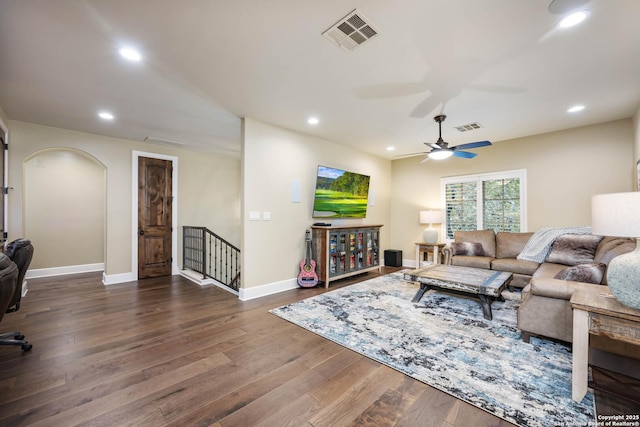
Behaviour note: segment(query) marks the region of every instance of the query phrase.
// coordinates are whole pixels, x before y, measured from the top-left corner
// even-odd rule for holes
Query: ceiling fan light
[[[129,47],[124,47],[119,50],[120,55],[126,59],[132,61],[137,62],[142,60],[142,56],[140,52],[133,48]]]
[[[589,11],[578,11],[567,16],[561,20],[558,24],[558,28],[569,28],[579,24],[589,17]]]
[[[453,155],[453,151],[452,151],[448,149],[443,149],[434,151],[428,153],[428,157],[435,160],[441,160],[446,159]]]

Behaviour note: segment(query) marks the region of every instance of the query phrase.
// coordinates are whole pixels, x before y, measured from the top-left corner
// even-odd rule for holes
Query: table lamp
[[[628,192],[624,193],[617,193],[596,195],[592,196],[592,233],[600,235],[623,237],[631,237],[636,239],[636,247],[635,251],[620,255],[612,259],[607,268],[607,284],[613,295],[620,303],[631,308],[640,309],[640,192]]]
[[[425,243],[433,244],[437,243],[439,235],[438,230],[434,229],[433,226],[434,223],[438,224],[442,222],[442,210],[429,210],[427,211],[420,211],[419,218],[420,216],[420,224],[429,224],[429,227],[424,230],[423,236]]]

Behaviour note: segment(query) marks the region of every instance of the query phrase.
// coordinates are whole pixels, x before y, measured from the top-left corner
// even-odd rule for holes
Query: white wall
[[[242,219],[243,229],[242,244],[243,288],[250,288],[281,283],[285,287],[293,282],[299,272],[299,263],[305,254],[305,231],[315,222],[312,218],[312,207],[317,165],[335,167],[371,176],[370,187],[375,196],[375,206],[369,206],[366,219],[345,221],[345,224],[382,224],[381,248],[389,248],[389,238],[391,162],[335,143],[283,129],[248,118],[243,120],[243,194]],[[249,221],[249,211],[271,212],[271,221]],[[291,197],[293,182],[300,182],[301,203],[293,203]]]
[[[421,156],[392,161],[391,236],[391,246],[403,250],[403,258],[410,261],[415,255],[415,242],[422,241],[422,232],[425,226],[418,223],[418,212],[427,208],[440,208],[440,179],[444,177],[520,169],[527,169],[528,231],[534,231],[543,227],[585,225],[590,225],[591,220],[590,199],[593,194],[610,192],[631,191],[634,187],[633,132],[632,119],[611,122],[495,143],[493,146],[474,150],[479,155],[473,159],[451,158],[440,162],[430,161],[420,165]]]

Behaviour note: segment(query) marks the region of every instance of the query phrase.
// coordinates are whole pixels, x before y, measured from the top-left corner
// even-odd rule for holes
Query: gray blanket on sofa
[[[533,262],[543,263],[548,255],[552,245],[556,238],[565,234],[591,234],[591,227],[587,226],[580,226],[576,227],[566,227],[544,228],[539,230],[534,233],[516,259],[522,260],[535,261]]]

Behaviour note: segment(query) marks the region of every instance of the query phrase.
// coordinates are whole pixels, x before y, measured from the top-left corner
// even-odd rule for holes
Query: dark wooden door
[[[172,161],[139,157],[138,164],[138,279],[171,275],[172,226]]]

